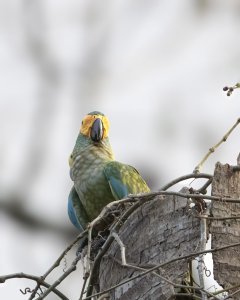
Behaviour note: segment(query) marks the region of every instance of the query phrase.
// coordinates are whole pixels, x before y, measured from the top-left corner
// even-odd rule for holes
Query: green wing
[[[150,190],[146,183],[140,175],[136,169],[129,165],[126,165],[116,161],[108,162],[104,168],[104,172],[110,186],[113,195],[116,200],[121,199],[125,197],[129,194],[135,194],[140,193],[149,192]]]

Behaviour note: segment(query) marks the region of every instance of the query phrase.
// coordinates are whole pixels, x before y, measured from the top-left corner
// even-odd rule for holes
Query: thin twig
[[[96,300],[103,300],[110,299],[109,295],[107,294],[109,293],[107,293],[102,295]]]
[[[125,250],[125,246],[119,236],[116,232],[112,232],[112,235],[118,244],[119,244],[121,253],[122,265],[125,266],[127,265],[126,261]]]
[[[89,277],[91,267],[90,265],[91,253],[92,237],[92,229],[94,225],[94,221],[93,223],[90,223],[88,227],[88,237],[87,254],[86,268],[86,272],[85,276],[88,277]]]
[[[134,199],[130,197],[126,197],[124,198],[119,200],[113,201],[109,203],[105,206],[97,217],[90,223],[92,227],[93,227],[104,218],[105,215],[112,211],[112,207],[122,204],[134,202]]]
[[[45,273],[42,277],[41,275],[42,280],[46,280],[45,279],[55,268],[59,266],[61,261],[63,258],[71,249],[77,242],[87,234],[87,230],[84,231],[78,235],[76,239],[65,249],[54,263]],[[32,293],[28,300],[30,300],[34,299],[35,296],[40,285],[38,284],[37,284]]]
[[[41,300],[45,298],[49,293],[53,291],[53,289],[57,286],[70,274],[74,271],[76,270],[76,268],[77,264],[81,257],[80,253],[74,260],[71,265],[66,271],[66,272],[61,275],[48,289],[44,291],[44,293],[39,296],[36,300]]]
[[[214,153],[217,148],[224,142],[226,142],[226,141],[232,132],[238,125],[240,122],[240,117],[235,123],[227,132],[223,137],[217,144],[210,148],[206,155],[203,158],[200,162],[195,168],[194,171],[195,173],[199,173],[201,168],[203,167],[203,165],[211,154]]]
[[[86,284],[89,276],[84,276],[83,280],[84,279],[83,285],[81,291],[80,297],[79,300],[82,300],[84,295],[85,291]]]
[[[40,277],[24,273],[20,272],[22,273],[16,273],[3,276],[0,276],[0,283],[4,283],[6,281],[10,279],[19,278],[24,278],[29,279],[35,281],[40,285],[38,286],[43,286],[47,288],[50,288],[51,285],[44,281],[42,277]],[[53,288],[52,291],[54,293],[60,298],[63,300],[69,300],[67,297],[58,290],[55,288]]]
[[[197,215],[193,215],[193,217],[200,218],[200,219],[215,220],[223,220],[236,219],[240,219],[240,216],[236,216],[232,217],[233,216],[229,217],[212,217],[200,215],[199,216]]]
[[[144,202],[142,201],[146,198],[148,198],[147,201],[153,200],[152,199],[156,196],[163,195],[167,195],[178,196],[184,198],[188,198],[188,199],[192,198],[201,199],[205,199],[215,201],[217,201],[229,203],[240,203],[240,199],[238,198],[226,198],[222,197],[205,195],[199,194],[188,194],[179,192],[169,191],[157,191],[159,192],[154,192],[137,195],[129,195],[129,198],[134,198],[139,199],[140,197],[140,202]],[[145,200],[144,203],[146,202]]]
[[[190,173],[192,174],[188,174],[177,178],[168,183],[159,189],[161,190],[159,191],[165,191],[174,185],[182,181],[192,178],[205,178],[211,180],[213,176],[209,174],[203,173]]]
[[[209,178],[211,179],[207,179],[209,180],[200,188],[196,190],[196,193],[206,194],[207,193],[207,189],[209,186],[210,185],[211,185],[213,178]]]
[[[198,299],[202,300],[202,298],[193,294],[180,293],[177,293],[172,295],[174,297],[181,296],[185,297],[189,297],[193,298],[194,296],[194,299]]]

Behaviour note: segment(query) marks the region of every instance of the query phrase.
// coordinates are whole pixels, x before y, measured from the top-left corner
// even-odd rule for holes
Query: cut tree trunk
[[[195,216],[197,207],[202,211],[203,206],[196,205],[195,208],[190,208],[186,198],[174,196],[156,196],[155,198],[139,207],[126,221],[120,229],[119,236],[126,248],[126,260],[128,264],[141,267],[146,269],[201,250],[200,219]],[[171,282],[180,285],[189,274],[189,268],[188,263],[193,257],[188,260],[181,260],[167,264],[155,271],[169,281],[162,279],[155,274],[151,273],[144,276],[140,276],[111,290],[108,299],[114,300],[159,299],[163,300],[178,299],[175,295],[178,291]],[[143,272],[128,266],[122,266],[120,246],[115,240],[101,260],[98,274],[100,292],[110,288]],[[213,253],[214,273],[215,280],[225,288],[239,286],[229,291],[230,294],[240,289],[240,247],[235,247]],[[240,198],[240,171],[228,165],[217,163],[214,174],[212,185],[212,195],[224,198]],[[212,235],[212,249],[240,242],[240,219],[227,219],[209,222],[209,228]],[[240,204],[221,201],[213,201],[211,205],[211,213],[214,218],[240,216]],[[236,293],[231,299],[240,299],[240,293]],[[188,188],[181,192],[188,193]],[[181,299],[192,299],[187,296]]]
[[[119,235],[122,241],[126,246],[126,257],[127,263],[143,267],[150,267],[171,260],[198,250],[200,236],[199,223],[199,219],[192,216],[192,212],[189,208],[186,198],[171,196],[157,196],[155,199],[145,204],[135,211],[125,223],[120,230]],[[115,289],[110,292],[110,299],[161,299],[163,300],[172,298],[175,293],[173,285],[170,284],[153,274],[149,274],[143,277],[140,277],[121,286]],[[99,277],[100,290],[102,291],[141,272],[128,267],[121,266],[121,255],[119,245],[114,241],[107,253],[103,258],[100,266]],[[188,274],[188,261],[181,260],[163,267],[159,270],[159,274],[176,283],[181,283],[183,278]]]
[[[236,247],[213,253],[214,271],[214,277],[217,282],[225,288],[240,285],[240,247]],[[223,165],[217,162],[214,174],[212,185],[212,195],[217,196],[235,198],[240,198],[240,171],[233,172],[233,167],[227,164]],[[236,243],[240,241],[240,219],[229,219],[227,220],[215,220],[211,223],[210,230],[212,234],[212,248],[217,248],[226,245]],[[213,201],[211,210],[213,217],[217,218],[222,217],[229,217],[240,216],[240,204],[236,203],[217,202]],[[240,292],[231,298],[234,299],[240,299]],[[232,293],[234,289],[229,292]]]

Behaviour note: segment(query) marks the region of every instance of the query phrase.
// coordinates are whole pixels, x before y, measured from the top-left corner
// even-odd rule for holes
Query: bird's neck
[[[73,152],[73,156],[75,157],[80,156],[85,162],[94,163],[96,160],[98,163],[115,160],[114,159],[114,155],[108,138],[106,138],[100,142],[98,143],[93,143],[93,142],[86,139],[84,140],[81,136],[77,141]]]
[[[114,156],[111,147],[102,146],[98,145],[99,146],[93,145],[91,145],[88,150],[88,154],[86,156],[93,160],[96,160],[100,162],[103,161],[103,162],[110,161],[114,160]],[[85,151],[84,153],[86,153]]]

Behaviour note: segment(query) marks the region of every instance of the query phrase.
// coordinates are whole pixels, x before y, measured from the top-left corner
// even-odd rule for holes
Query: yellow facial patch
[[[86,115],[83,120],[82,123],[80,130],[80,133],[86,136],[90,137],[90,134],[91,128],[94,122],[97,118],[101,119],[103,124],[103,138],[104,138],[108,137],[109,131],[109,121],[107,117],[106,116],[98,115]]]

